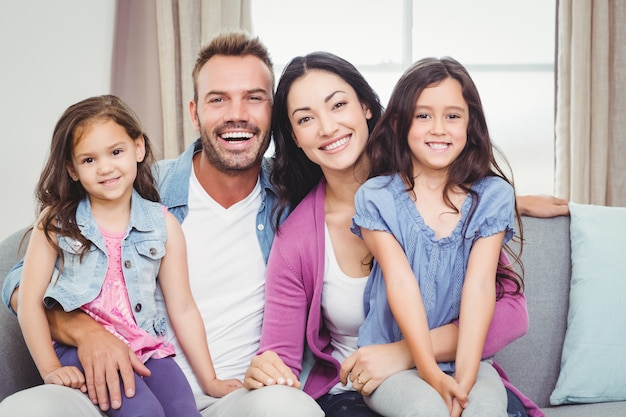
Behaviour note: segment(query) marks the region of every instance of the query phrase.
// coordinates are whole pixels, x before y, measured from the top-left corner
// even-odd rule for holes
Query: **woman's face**
[[[340,77],[332,73],[320,70],[312,70],[293,83],[287,97],[287,110],[296,143],[311,161],[319,165],[324,171],[333,170],[340,171],[352,169],[364,150],[369,134],[367,120],[372,117],[370,109],[360,102],[354,89]]]

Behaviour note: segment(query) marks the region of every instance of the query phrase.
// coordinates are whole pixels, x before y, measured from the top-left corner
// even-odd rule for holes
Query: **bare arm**
[[[516,200],[518,209],[521,215],[544,218],[560,216],[569,216],[568,201],[557,197],[544,195],[528,195],[526,196],[518,196]]]
[[[192,295],[188,275],[187,256],[184,236],[180,225],[173,215],[167,212],[167,232],[166,255],[162,260],[159,275],[159,279],[165,302],[172,325],[177,338],[191,365],[195,375],[204,392],[208,395],[219,398],[234,390],[243,387],[242,383],[235,379],[224,381],[217,379],[210,354],[204,325],[199,311]]]
[[[393,315],[399,326],[406,341],[413,360],[418,370],[419,375],[439,392],[447,406],[451,409],[453,399],[457,398],[463,404],[467,399],[467,391],[463,391],[456,381],[441,371],[436,362],[429,331],[427,319],[419,287],[405,254],[400,245],[392,234],[382,231],[373,231],[362,228],[362,234],[365,242],[373,255],[381,266],[386,286],[388,302]],[[353,381],[359,380],[358,375]]]
[[[494,235],[479,239],[473,244],[470,254],[462,293],[459,328],[459,338],[457,352],[455,378],[468,393],[474,385],[487,333],[495,307],[495,278],[498,261],[504,236],[504,231]]]
[[[44,383],[62,385],[85,390],[84,377],[78,368],[71,366],[62,366],[53,348],[51,336],[43,302],[44,295],[53,273],[57,256],[56,252],[47,240],[40,226],[36,226],[33,230],[26,252],[23,268],[17,313],[20,326],[26,343]]]

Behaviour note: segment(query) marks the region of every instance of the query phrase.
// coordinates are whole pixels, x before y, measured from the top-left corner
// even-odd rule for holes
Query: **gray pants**
[[[228,417],[232,416],[245,417],[292,417],[294,410],[298,410],[298,416],[322,417],[324,413],[316,402],[309,396],[299,389],[283,386],[269,386],[258,390],[250,391],[243,389],[237,390],[220,399],[204,396],[196,397],[198,407],[204,417]],[[0,417],[100,417],[105,416],[90,401],[86,395],[77,390],[57,385],[43,385],[24,390],[7,397],[0,404]]]
[[[449,412],[443,400],[437,391],[418,376],[417,371],[415,369],[400,372],[389,377],[368,397],[364,397],[366,403],[370,408],[383,416],[392,417],[449,417]],[[507,417],[507,396],[505,388],[500,377],[490,363],[482,361],[480,365],[475,384],[469,394],[469,405],[462,413],[462,417]]]

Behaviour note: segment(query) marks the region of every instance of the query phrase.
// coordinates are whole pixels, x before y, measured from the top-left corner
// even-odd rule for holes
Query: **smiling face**
[[[467,141],[467,131],[469,119],[469,109],[462,93],[462,88],[459,82],[453,78],[449,77],[439,82],[431,85],[423,90],[417,100],[410,129],[408,135],[408,143],[413,156],[414,175],[416,175],[425,170],[436,170],[447,169],[463,150]]]
[[[225,173],[236,173],[259,167],[264,153],[269,145],[272,96],[272,76],[269,68],[258,58],[252,55],[238,56],[216,55],[208,60],[199,72],[197,81],[198,101],[190,103],[190,111],[193,122],[202,139],[204,153],[212,166]]]
[[[319,165],[326,174],[331,170],[342,171],[352,169],[364,150],[369,134],[367,122],[372,116],[370,110],[360,102],[353,88],[339,76],[325,71],[311,70],[293,83],[287,97],[287,108],[290,122],[296,143],[311,161]]]
[[[74,181],[79,181],[88,194],[93,205],[98,202],[110,202],[130,200],[135,179],[137,175],[137,164],[143,160],[145,153],[144,140],[143,136],[133,140],[123,127],[111,120],[94,121],[85,126],[73,140],[72,156],[71,163],[67,167],[68,172]]]

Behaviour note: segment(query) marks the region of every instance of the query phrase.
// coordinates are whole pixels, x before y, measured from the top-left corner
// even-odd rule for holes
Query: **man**
[[[187,243],[190,281],[195,298],[203,316],[215,369],[221,379],[237,378],[242,381],[246,370],[259,345],[264,302],[264,284],[265,266],[273,238],[270,222],[275,196],[269,185],[267,168],[263,156],[269,145],[274,80],[271,61],[265,48],[258,39],[239,33],[229,33],[217,37],[200,52],[193,72],[194,98],[189,107],[191,118],[201,137],[176,160],[160,161],[155,169],[162,201],[181,223]],[[121,374],[126,396],[134,395],[132,369],[144,376],[149,373],[127,346],[82,312],[51,311],[49,318],[54,339],[77,347],[87,381],[89,399],[77,390],[59,386],[45,385],[20,392],[0,402],[0,415],[101,416],[100,411],[90,403],[98,404],[102,410],[117,409],[123,401],[118,380]],[[176,345],[177,361],[185,373],[195,393],[198,407],[204,416],[292,416],[295,410],[301,416],[323,416],[320,406],[302,391],[286,385],[276,385],[263,390],[248,391],[241,388],[220,399],[209,397],[202,392],[180,348]],[[5,285],[16,285],[20,275],[14,271],[6,280]],[[10,303],[15,307],[15,291]]]

